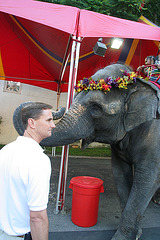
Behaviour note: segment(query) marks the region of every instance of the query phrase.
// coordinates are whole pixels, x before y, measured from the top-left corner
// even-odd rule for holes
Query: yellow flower
[[[131,78],[136,77],[136,73],[135,72],[131,72],[130,78],[131,77],[133,77]]]
[[[85,80],[87,81],[81,80],[79,81],[75,88],[77,92],[86,91],[92,90],[91,91],[95,90],[99,90],[104,92],[105,93],[109,92],[112,87],[117,87],[121,89],[127,89],[127,85],[133,83],[131,84],[135,83],[135,79],[133,78],[137,77],[136,73],[134,72],[129,73],[125,73],[124,71],[121,72],[124,72],[124,75],[123,77],[114,78],[114,77],[107,78],[107,82],[109,83],[106,83],[104,79],[100,79],[95,82],[92,78],[89,78]],[[143,77],[139,76],[137,76],[141,78]],[[146,78],[145,80],[147,80]]]
[[[101,84],[105,83],[104,79],[101,79],[100,82]]]

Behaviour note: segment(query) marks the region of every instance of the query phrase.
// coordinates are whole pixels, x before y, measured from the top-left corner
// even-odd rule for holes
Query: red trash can
[[[97,223],[99,200],[100,193],[104,192],[103,182],[101,179],[87,176],[79,176],[71,179],[69,188],[73,189],[72,196],[72,212],[71,219],[74,224],[79,226],[82,227],[89,227],[93,226]]]

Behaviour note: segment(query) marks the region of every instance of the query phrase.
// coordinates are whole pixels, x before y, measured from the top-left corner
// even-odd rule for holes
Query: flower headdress
[[[113,78],[115,77],[108,77],[105,79],[94,80],[91,78],[85,78],[82,80],[78,81],[77,85],[75,87],[76,92],[87,91],[99,90],[104,92],[105,93],[109,92],[112,89],[110,88],[114,88],[127,89],[127,85],[131,84],[136,82],[136,73],[133,72],[129,73],[125,72],[123,72],[123,77]]]

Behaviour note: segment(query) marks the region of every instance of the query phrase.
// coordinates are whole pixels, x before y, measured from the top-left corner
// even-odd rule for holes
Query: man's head
[[[21,117],[24,128],[25,129],[27,129],[28,123],[28,119],[31,118],[37,120],[41,115],[43,111],[43,110],[48,109],[52,109],[52,106],[44,103],[38,102],[32,102],[30,103],[29,103],[22,109],[21,113]]]
[[[24,136],[29,136],[33,138],[38,142],[40,142],[45,138],[51,136],[52,130],[55,126],[53,121],[52,112],[52,106],[51,106],[47,104],[36,102],[31,102],[33,103],[29,103],[22,109],[21,114],[22,123],[23,123],[25,131]]]
[[[145,60],[145,64],[148,65],[153,65],[155,62],[155,56],[147,56]]]

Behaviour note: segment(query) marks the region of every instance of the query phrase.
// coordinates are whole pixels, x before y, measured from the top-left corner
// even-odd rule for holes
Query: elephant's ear
[[[157,114],[159,118],[160,116],[160,88],[158,88],[156,84],[153,82],[147,81],[141,78],[138,78],[139,80],[140,81],[147,85],[149,85],[153,90],[154,88],[155,93],[156,91],[158,103],[157,104]]]
[[[13,119],[13,123],[16,130],[20,136],[23,136],[24,132],[24,128],[21,118],[21,111],[23,108],[24,107],[31,103],[32,102],[25,102],[21,104],[16,108],[15,112],[14,110]]]
[[[145,91],[137,90],[131,92],[127,97],[125,105],[124,123],[124,127],[127,132],[138,126],[143,123],[147,121],[149,121],[157,117],[157,108],[158,100],[155,92],[151,89],[147,90],[146,88]]]

